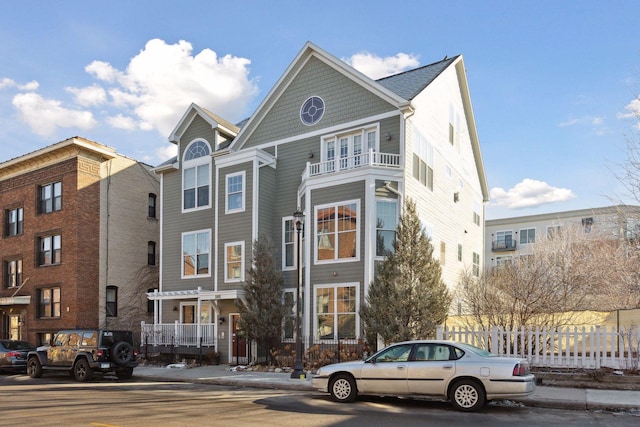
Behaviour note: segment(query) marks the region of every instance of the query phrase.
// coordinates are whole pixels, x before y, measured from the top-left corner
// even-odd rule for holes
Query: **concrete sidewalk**
[[[305,380],[291,379],[289,373],[279,372],[260,372],[231,368],[227,365],[214,365],[189,368],[179,364],[166,367],[142,366],[135,368],[134,377],[147,380],[166,381],[174,381],[274,389],[313,391],[310,378]],[[585,389],[538,386],[534,394],[518,401],[527,406],[582,410],[603,410],[640,412],[640,391]]]

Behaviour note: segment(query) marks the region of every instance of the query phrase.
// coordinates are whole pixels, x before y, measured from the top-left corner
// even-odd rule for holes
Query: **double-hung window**
[[[5,211],[6,222],[5,223],[5,236],[14,236],[23,234],[23,208],[19,208],[11,209]]]
[[[185,151],[183,162],[183,211],[209,207],[210,205],[210,176],[211,164],[210,149],[208,143],[202,140],[196,140],[189,145]]]
[[[359,323],[357,311],[358,301],[358,284],[345,284],[341,285],[319,286],[314,288],[314,326],[316,333],[316,338],[321,339],[355,339],[359,331],[358,323]]]
[[[225,243],[225,282],[240,282],[244,280],[244,241],[239,242]]]
[[[157,198],[156,194],[152,193],[148,193],[148,217],[151,218],[156,218],[156,208]]]
[[[40,318],[59,318],[61,315],[60,305],[61,307],[61,292],[60,287],[51,287],[49,288],[43,288],[38,290],[39,297],[38,301],[39,315]]]
[[[434,151],[433,146],[421,132],[417,128],[414,131],[414,148],[412,168],[413,170],[413,177],[430,190],[433,191],[434,185]]]
[[[5,287],[10,288],[16,287],[22,284],[22,277],[23,273],[22,266],[22,259],[15,259],[4,262],[5,277]]]
[[[50,235],[48,236],[44,236],[39,238],[39,258],[38,256],[39,265],[50,265],[59,264],[61,261],[61,235]]]
[[[282,223],[283,228],[282,245],[282,255],[283,253],[282,266],[282,270],[292,269],[296,267],[296,261],[297,253],[296,255],[297,241],[296,236],[295,221],[293,217],[284,217]]]
[[[40,213],[48,213],[56,211],[60,211],[62,207],[62,182],[54,182],[40,187],[39,195],[39,199]]]
[[[226,175],[226,213],[241,212],[245,210],[245,196],[244,198],[245,190],[245,171]]]
[[[316,229],[316,233],[315,258],[317,262],[340,261],[357,261],[359,258],[359,238],[360,234],[358,221],[359,213],[359,201],[355,200],[332,205],[324,205],[315,207]]]
[[[182,252],[183,256],[182,269],[182,277],[186,278],[210,276],[210,245],[211,241],[210,234],[210,230],[199,230],[201,231],[188,232],[182,234]]]
[[[106,317],[117,317],[118,307],[118,286],[107,286],[106,291]]]
[[[398,217],[398,204],[397,200],[386,200],[378,199],[376,202],[376,256],[380,257],[385,256],[393,252],[393,242],[395,239]]]

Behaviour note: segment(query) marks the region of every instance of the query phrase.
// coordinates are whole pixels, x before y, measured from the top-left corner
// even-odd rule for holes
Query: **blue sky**
[[[154,165],[168,158],[174,146],[166,138],[192,101],[235,123],[252,113],[307,40],[376,78],[459,54],[464,56],[486,173],[493,200],[487,206],[487,219],[605,206],[623,200],[623,187],[613,173],[626,157],[626,142],[640,140],[638,122],[632,112],[639,112],[640,72],[640,3],[634,0],[582,1],[332,1],[129,1],[102,2],[72,1],[27,1],[6,3],[0,16],[0,162],[77,135],[111,146],[121,153]]]

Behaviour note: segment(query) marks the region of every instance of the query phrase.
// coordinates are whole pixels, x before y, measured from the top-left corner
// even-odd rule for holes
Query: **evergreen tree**
[[[276,266],[276,262],[273,256],[275,251],[269,238],[264,235],[260,235],[253,244],[252,259],[252,267],[247,271],[246,280],[243,287],[247,305],[240,303],[238,308],[240,312],[239,325],[248,340],[255,340],[260,344],[266,344],[266,350],[270,349],[273,343],[281,337],[282,322],[285,312],[285,308],[282,301],[283,287],[284,280],[281,272]]]
[[[446,318],[451,302],[451,297],[446,286],[441,277],[441,267],[438,261],[433,258],[433,247],[418,218],[414,201],[407,200],[397,228],[393,245],[394,251],[387,256],[386,260],[378,265],[376,277],[370,286],[366,300],[361,308],[360,313],[369,337],[379,334],[386,344],[401,341],[434,337],[436,326],[442,324]]]

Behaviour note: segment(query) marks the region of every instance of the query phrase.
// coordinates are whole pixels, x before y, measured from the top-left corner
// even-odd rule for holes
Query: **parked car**
[[[134,367],[138,365],[136,360],[137,352],[134,348],[133,334],[129,331],[117,331],[95,329],[67,330],[58,332],[54,337],[50,345],[39,347],[27,354],[27,374],[33,378],[40,378],[45,371],[67,371],[78,381],[89,381],[95,373],[114,373],[119,379],[128,379],[132,377]]]
[[[29,351],[35,350],[36,347],[28,342],[17,340],[0,340],[0,371],[25,371],[27,364],[27,355]]]
[[[330,393],[334,400],[340,402],[352,402],[359,395],[410,396],[433,398],[449,400],[457,410],[474,411],[479,409],[489,400],[525,397],[535,392],[535,377],[530,373],[528,361],[524,359],[496,356],[482,349],[466,344],[449,341],[421,340],[396,343],[381,350],[365,360],[340,363],[325,366],[320,368],[312,379],[313,387],[321,391]]]

